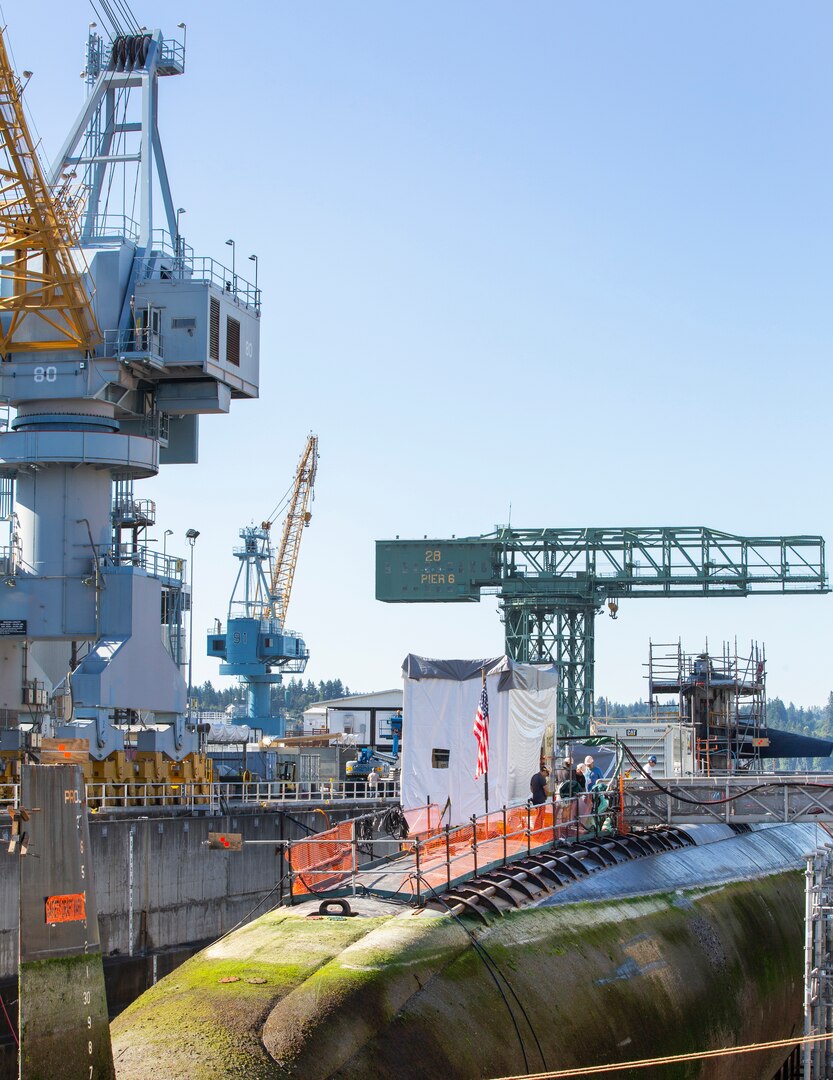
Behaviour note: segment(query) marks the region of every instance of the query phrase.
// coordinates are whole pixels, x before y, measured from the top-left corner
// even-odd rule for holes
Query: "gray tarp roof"
[[[558,673],[555,664],[539,665],[523,664],[512,660],[507,656],[471,660],[457,659],[441,660],[409,654],[403,662],[402,669],[404,676],[412,680],[428,679],[445,679],[455,681],[466,681],[500,674],[499,691],[514,689],[539,690],[558,686]]]
[[[207,737],[207,743],[215,745],[242,745],[259,739],[262,733],[260,729],[241,724],[211,724]]]

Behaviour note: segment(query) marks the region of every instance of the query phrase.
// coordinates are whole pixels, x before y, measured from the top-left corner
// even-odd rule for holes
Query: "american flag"
[[[482,688],[480,699],[473,726],[473,733],[477,742],[477,758],[474,776],[475,780],[488,771],[489,747],[489,709],[486,685],[484,680]]]

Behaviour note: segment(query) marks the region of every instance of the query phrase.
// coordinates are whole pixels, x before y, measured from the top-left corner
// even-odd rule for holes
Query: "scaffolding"
[[[826,1080],[833,1075],[833,947],[833,846],[825,844],[808,857],[806,868],[805,917],[804,1028],[805,1040],[814,1037],[814,1042],[805,1041],[803,1047],[803,1080]]]
[[[691,731],[694,751],[694,770],[696,774],[708,776],[761,771],[761,749],[768,745],[766,718],[766,660],[764,648],[753,641],[746,655],[739,653],[737,644],[724,643],[720,655],[711,655],[707,642],[704,652],[685,653],[679,640],[674,644],[651,642],[648,666],[649,696],[652,720],[657,724],[678,725]]]

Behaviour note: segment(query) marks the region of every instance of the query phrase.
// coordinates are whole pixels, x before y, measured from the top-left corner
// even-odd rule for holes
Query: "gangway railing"
[[[236,272],[235,268],[231,269],[211,257],[188,256],[186,270],[188,279],[195,282],[208,283],[236,298],[246,306],[259,309],[260,305],[260,289]],[[142,278],[154,278],[161,274],[164,268],[166,276],[172,277],[177,267],[173,265],[166,269],[161,266],[157,255],[136,260]]]
[[[734,776],[662,779],[655,782],[644,780],[624,783],[623,815],[630,826],[681,825],[716,821],[729,824],[784,823],[804,821],[833,822],[833,774],[794,774],[779,776],[761,774]]]
[[[454,827],[438,825],[440,810],[431,804],[422,810],[429,826],[403,840],[398,857],[362,865],[361,855],[373,850],[375,841],[361,838],[360,822],[343,822],[329,832],[284,844],[293,899],[322,891],[337,895],[361,892],[408,899],[420,906],[436,894],[487,871],[524,858],[539,849],[590,836],[675,825],[720,821],[730,824],[808,822],[833,822],[833,776],[732,777],[658,781],[628,781],[612,791],[549,802],[543,805],[508,808]]]
[[[407,900],[420,907],[449,888],[494,868],[528,857],[533,852],[590,834],[613,831],[615,810],[606,800],[586,795],[564,800],[553,799],[539,807],[528,804],[500,810],[458,826],[438,825],[400,840],[401,850],[397,856],[367,863],[362,860],[378,844],[390,845],[390,839],[364,839],[360,821],[344,821],[326,832],[298,841],[285,841],[283,846],[290,883],[290,903],[297,898],[324,892],[333,895],[368,893]],[[427,817],[439,820],[439,807],[427,806]]]

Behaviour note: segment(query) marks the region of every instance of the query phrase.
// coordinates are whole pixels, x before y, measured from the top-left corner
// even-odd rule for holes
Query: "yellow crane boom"
[[[4,32],[0,30],[0,189],[0,275],[0,315],[6,316],[0,325],[0,353],[76,348],[90,354],[102,339],[83,277],[84,268],[76,262],[77,218],[81,196],[72,194],[71,178],[65,179],[55,191],[46,180],[24,113],[21,84],[9,61]]]
[[[299,461],[289,506],[284,523],[278,554],[274,565],[271,583],[271,592],[275,600],[276,611],[282,626],[286,627],[286,616],[304,527],[309,523],[311,516],[309,509],[317,469],[318,451],[318,437],[311,434]]]

